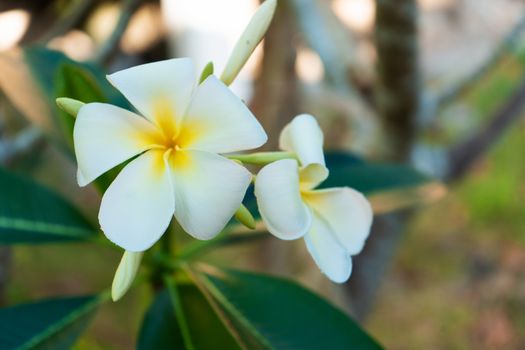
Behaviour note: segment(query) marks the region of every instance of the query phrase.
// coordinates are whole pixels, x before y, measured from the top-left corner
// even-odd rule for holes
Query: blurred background
[[[231,88],[248,103],[271,137],[267,149],[275,149],[280,129],[298,112],[316,114],[326,133],[326,148],[347,150],[370,160],[407,163],[446,184],[446,193],[423,192],[418,205],[377,216],[365,250],[354,261],[354,271],[349,283],[334,287],[313,266],[302,245],[286,245],[270,238],[263,243],[209,254],[208,258],[234,265],[291,276],[324,295],[360,320],[368,331],[388,349],[525,349],[525,186],[521,181],[525,176],[525,119],[525,0],[280,0],[277,12],[263,44],[257,50]],[[260,2],[256,0],[218,0],[106,1],[84,0],[0,0],[0,165],[32,176],[74,201],[89,217],[96,218],[99,196],[93,189],[81,190],[76,186],[74,161],[41,136],[43,132],[52,134],[51,115],[57,112],[47,99],[33,67],[41,60],[34,50],[45,48],[60,51],[73,60],[88,62],[108,72],[147,62],[182,56],[192,56],[200,70],[211,59],[220,72],[235,42]],[[0,301],[3,305],[60,294],[83,294],[109,287],[119,256],[113,251],[80,243],[76,245],[0,248]],[[138,289],[122,302],[105,306],[79,344],[78,349],[132,349],[150,290]]]

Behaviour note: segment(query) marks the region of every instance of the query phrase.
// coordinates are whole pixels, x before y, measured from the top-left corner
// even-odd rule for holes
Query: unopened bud
[[[201,73],[201,75],[199,79],[199,84],[201,84],[206,78],[214,73],[214,67],[213,62],[209,61],[203,69]]]
[[[125,251],[117,269],[113,280],[111,293],[113,301],[118,301],[128,290],[130,288],[138,270],[144,252],[135,252]]]
[[[225,67],[221,76],[221,80],[227,85],[230,85],[234,80],[248,59],[262,39],[268,28],[274,15],[277,3],[277,0],[266,0],[259,8],[252,18],[236,44]]]
[[[254,218],[250,212],[245,206],[241,204],[241,205],[235,214],[235,219],[248,228],[253,229],[255,229],[256,225],[255,219]]]
[[[80,109],[84,104],[83,102],[74,99],[63,97],[56,99],[56,103],[59,108],[65,112],[76,118],[77,115]]]

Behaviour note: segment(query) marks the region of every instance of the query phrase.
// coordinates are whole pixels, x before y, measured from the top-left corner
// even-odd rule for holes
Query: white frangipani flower
[[[286,151],[295,152],[301,163],[300,168],[296,160],[285,159],[274,162],[266,166],[258,173],[255,184],[255,193],[260,213],[269,231],[278,238],[289,240],[304,237],[307,248],[319,268],[334,282],[341,283],[349,278],[352,268],[351,256],[360,252],[369,233],[373,216],[370,204],[360,192],[347,187],[313,190],[328,177],[328,170],[325,166],[323,150],[323,134],[314,117],[304,114],[298,116],[282,130],[280,141],[280,148]]]
[[[100,208],[99,219],[103,231],[110,240],[130,252],[144,251],[154,244],[165,231],[174,215],[185,231],[199,239],[210,239],[223,229],[240,205],[252,176],[246,168],[218,154],[252,149],[261,146],[268,139],[261,126],[243,102],[213,75],[197,87],[191,59],[179,58],[134,67],[109,75],[108,79],[134,106],[145,117],[112,105],[100,103],[88,103],[79,110],[74,129],[74,143],[78,166],[78,181],[81,186],[88,184],[107,171],[127,160],[132,159],[119,174],[104,194]]]

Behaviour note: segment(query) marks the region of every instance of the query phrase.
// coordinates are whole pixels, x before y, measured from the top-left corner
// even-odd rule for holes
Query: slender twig
[[[464,77],[450,87],[447,88],[439,95],[437,105],[441,107],[451,102],[466,92],[471,88],[500,62],[511,49],[516,45],[521,42],[522,37],[521,35],[525,30],[525,13],[523,16],[500,42],[489,57],[469,74]]]
[[[67,10],[65,14],[38,40],[44,44],[48,42],[55,37],[63,34],[75,27],[85,16],[89,11],[96,1],[93,0],[78,0],[73,2]]]
[[[101,64],[109,60],[114,53],[118,48],[118,44],[128,25],[131,18],[134,13],[138,8],[142,0],[125,0],[123,3],[120,16],[116,25],[111,35],[102,45],[95,56],[94,61]]]
[[[326,2],[313,0],[293,0],[289,2],[293,7],[298,24],[307,44],[318,54],[322,62],[330,89],[344,98],[352,108],[355,113],[345,113],[344,117],[351,123],[352,128],[355,132],[355,145],[365,145],[365,147],[357,146],[358,150],[373,148],[372,141],[380,138],[379,132],[380,124],[377,115],[365,95],[355,88],[351,81],[351,76],[359,75],[356,71],[365,71],[361,68],[351,69],[359,66],[354,59],[352,38],[347,32],[339,36],[341,28],[336,25],[337,19],[328,6]],[[358,80],[365,80],[361,76]]]
[[[359,92],[350,82],[349,78],[352,71],[352,67],[357,65],[353,59],[355,50],[352,50],[354,46],[351,35],[347,31],[342,35],[335,35],[340,33],[341,27],[333,24],[338,22],[337,18],[328,7],[327,3],[313,0],[292,0],[291,2],[301,31],[307,43],[313,50],[317,52],[323,64],[328,79],[335,88],[342,93],[357,97],[362,97]],[[364,100],[356,99],[355,103],[364,104],[363,109],[369,109]],[[364,70],[360,67],[359,72],[354,72],[354,74],[360,74]]]
[[[454,180],[460,178],[488,149],[508,128],[514,121],[523,115],[522,112],[525,105],[525,79],[523,79],[515,93],[503,107],[495,113],[483,127],[475,134],[468,139],[458,144],[451,149],[449,153],[449,167],[447,176],[447,180]]]
[[[0,165],[7,166],[12,164],[21,158],[29,154],[34,150],[44,144],[44,140],[43,133],[38,129],[34,127],[30,127],[20,132],[16,137],[11,140],[0,140]]]

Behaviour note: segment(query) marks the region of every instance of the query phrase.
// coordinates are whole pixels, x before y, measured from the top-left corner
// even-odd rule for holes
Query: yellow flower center
[[[177,138],[179,131],[177,125],[175,112],[167,99],[161,98],[154,102],[153,114],[154,121],[160,131],[154,138],[154,143],[165,150],[171,150],[175,151],[178,149]]]

